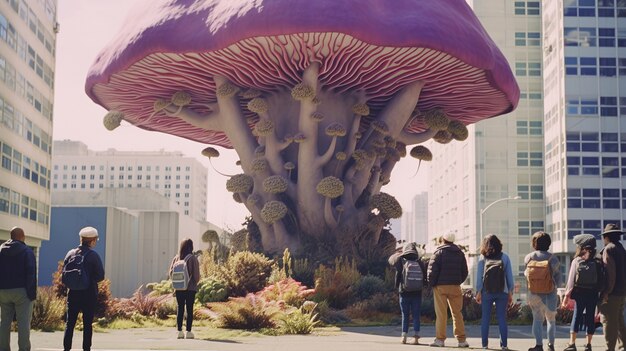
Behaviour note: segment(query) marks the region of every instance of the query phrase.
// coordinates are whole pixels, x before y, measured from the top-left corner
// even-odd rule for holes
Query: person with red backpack
[[[508,327],[506,321],[506,314],[507,306],[511,304],[514,285],[513,275],[510,258],[506,254],[502,252],[502,243],[496,235],[490,234],[483,239],[480,250],[482,256],[477,265],[477,274],[476,285],[477,293],[475,298],[482,308],[481,328],[482,346],[485,350],[488,346],[489,327],[491,319],[491,313],[494,302],[496,306],[496,318],[498,322],[500,335],[500,346],[503,351],[508,351]]]
[[[409,243],[403,246],[401,251],[395,253],[389,258],[388,262],[396,269],[395,286],[398,290],[402,317],[402,332],[401,341],[404,345],[407,341],[407,336],[409,325],[410,315],[413,319],[414,339],[412,344],[419,344],[420,318],[420,313],[422,298],[422,291],[426,283],[425,266],[421,260],[415,243]]]
[[[549,234],[542,231],[539,231],[533,234],[531,241],[532,248],[535,250],[527,255],[524,261],[526,265],[525,275],[527,279],[529,292],[528,297],[528,304],[531,308],[533,317],[532,332],[536,342],[535,346],[529,349],[529,351],[543,351],[543,322],[547,321],[547,327],[548,347],[549,351],[555,351],[554,346],[556,327],[556,318],[558,298],[557,295],[557,287],[561,281],[561,276],[559,270],[559,261],[557,257],[548,251],[551,245],[551,238]]]
[[[193,241],[188,238],[181,241],[178,255],[174,256],[169,269],[169,273],[175,293],[177,304],[177,321],[178,339],[186,338],[191,340],[195,337],[192,331],[193,317],[193,307],[200,277],[199,262],[197,258],[193,253]],[[186,334],[182,331],[183,317],[185,313],[185,308],[187,313],[186,324]]]
[[[592,351],[591,341],[595,331],[595,311],[604,279],[604,270],[602,261],[596,254],[596,238],[590,234],[579,234],[574,237],[573,240],[577,247],[575,257],[571,263],[565,294],[562,305],[565,309],[571,299],[575,300],[574,313],[570,328],[570,341],[564,351],[576,351],[577,349],[575,344],[577,335],[584,325],[586,329],[586,340],[585,351]]]

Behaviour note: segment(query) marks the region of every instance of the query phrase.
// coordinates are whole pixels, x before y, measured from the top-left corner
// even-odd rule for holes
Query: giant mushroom
[[[391,2],[376,0],[172,0],[149,4],[130,20],[119,35],[98,55],[86,79],[86,93],[109,112],[105,125],[111,130],[123,120],[144,129],[167,133],[204,143],[236,150],[249,186],[237,190],[238,198],[248,208],[260,230],[265,251],[281,252],[285,245],[297,250],[303,237],[327,240],[341,233],[355,232],[364,224],[377,222],[376,245],[390,247],[394,238],[379,233],[385,223],[370,208],[371,200],[390,179],[391,171],[401,155],[406,155],[405,146],[421,143],[435,136],[443,143],[464,136],[463,126],[514,110],[520,93],[508,64],[464,0],[399,0]],[[331,198],[315,190],[323,179],[333,176],[343,183],[343,192]],[[263,185],[267,178],[280,176],[282,192],[264,191]]]

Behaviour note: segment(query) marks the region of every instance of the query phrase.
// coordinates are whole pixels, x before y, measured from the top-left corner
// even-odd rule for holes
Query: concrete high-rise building
[[[568,0],[564,1],[544,0],[542,11],[544,36],[543,53],[545,95],[544,99],[546,191],[546,228],[553,236],[552,250],[560,256],[562,263],[569,264],[569,254],[575,250],[571,238],[580,233],[590,233],[598,237],[606,223],[617,223],[626,227],[626,78],[626,29],[626,2],[610,0]]]
[[[192,157],[186,157],[180,152],[157,151],[153,152],[130,152],[111,149],[104,151],[91,151],[84,143],[77,141],[54,141],[53,172],[52,187],[53,191],[72,191],[95,192],[107,188],[149,188],[166,197],[170,198],[183,207],[184,214],[198,221],[206,220],[207,200],[207,169],[199,161]]]
[[[530,235],[535,231],[544,229],[543,114],[543,103],[541,6],[540,1],[512,1],[473,0],[472,6],[482,24],[508,60],[520,86],[521,96],[517,109],[509,114],[469,126],[469,138],[465,141],[441,145],[433,142],[429,144],[435,158],[430,164],[429,215],[429,242],[436,236],[448,231],[455,232],[457,244],[466,246],[469,252],[470,277],[467,283],[474,285],[478,249],[483,236],[490,233],[498,235],[511,259],[519,293],[523,293],[526,284],[520,284],[523,279],[523,258],[530,250]]]
[[[26,243],[34,248],[37,254],[42,241],[49,238],[51,160],[55,57],[56,37],[59,26],[56,21],[57,0],[7,0],[0,2],[0,152],[1,156],[0,179],[0,242],[8,240],[10,229],[14,226],[22,227],[26,234]]]
[[[409,242],[414,242],[418,244],[427,244],[428,238],[428,196],[427,192],[423,192],[414,196],[411,202],[411,207],[410,211],[405,212],[402,219],[404,224],[403,229],[403,239]]]

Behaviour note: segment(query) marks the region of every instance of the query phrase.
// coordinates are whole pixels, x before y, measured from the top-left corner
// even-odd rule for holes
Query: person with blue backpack
[[[174,289],[177,302],[177,321],[178,339],[186,338],[191,340],[195,337],[192,331],[193,317],[193,307],[200,277],[199,262],[197,258],[193,253],[193,241],[188,238],[181,241],[178,255],[174,256],[169,269],[169,275],[172,281],[172,285]],[[182,331],[183,319],[186,310],[186,334]]]
[[[83,321],[83,351],[91,351],[93,329],[92,325],[97,301],[98,289],[97,283],[104,280],[105,273],[100,256],[92,249],[96,246],[98,239],[98,231],[92,227],[84,227],[79,231],[80,246],[69,251],[64,260],[62,274],[62,282],[69,291],[67,297],[67,312],[66,325],[63,342],[64,351],[71,351],[74,328],[77,321],[78,314],[82,311]]]
[[[488,346],[489,328],[491,320],[491,313],[494,302],[496,306],[496,318],[498,322],[500,335],[500,346],[503,351],[508,350],[508,328],[506,318],[507,306],[511,304],[514,286],[514,282],[510,258],[506,254],[502,252],[502,243],[496,235],[490,234],[485,237],[481,244],[480,251],[481,257],[478,262],[477,266],[476,287],[477,293],[475,298],[482,308],[481,328],[482,346],[485,350]]]
[[[396,270],[395,281],[395,286],[399,293],[399,298],[402,316],[402,331],[401,342],[406,345],[410,317],[413,317],[413,323],[414,337],[413,344],[419,344],[420,318],[420,313],[422,298],[422,291],[426,283],[426,268],[420,259],[420,255],[415,243],[407,243],[390,257],[388,261]]]

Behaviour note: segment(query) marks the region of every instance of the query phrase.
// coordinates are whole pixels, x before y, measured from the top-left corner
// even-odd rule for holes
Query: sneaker
[[[413,340],[413,344],[416,345],[420,344],[419,343],[419,339],[420,337],[419,335],[415,335]]]
[[[445,343],[444,340],[436,339],[435,338],[434,342],[429,345],[431,347],[445,347]]]
[[[177,339],[184,339],[185,336],[183,331],[178,331],[178,334]]]
[[[194,339],[195,336],[194,335],[192,331],[188,331],[186,334],[186,339]]]
[[[459,341],[458,343],[458,347],[461,348],[467,348],[469,347],[469,343],[468,345],[467,341]]]
[[[585,349],[583,350],[588,351],[592,351],[592,349],[591,344],[586,344],[585,347]]]
[[[555,351],[554,345],[552,343],[548,343],[548,350],[551,351]]]
[[[577,351],[576,345],[574,344],[568,344],[568,346],[562,351]]]
[[[537,345],[533,347],[528,349],[528,351],[543,351],[543,346],[541,345]]]
[[[501,349],[501,351],[510,351],[510,350],[507,346],[503,346]]]
[[[407,336],[405,335],[404,334],[401,338],[401,342],[402,344],[406,344],[407,340]]]

